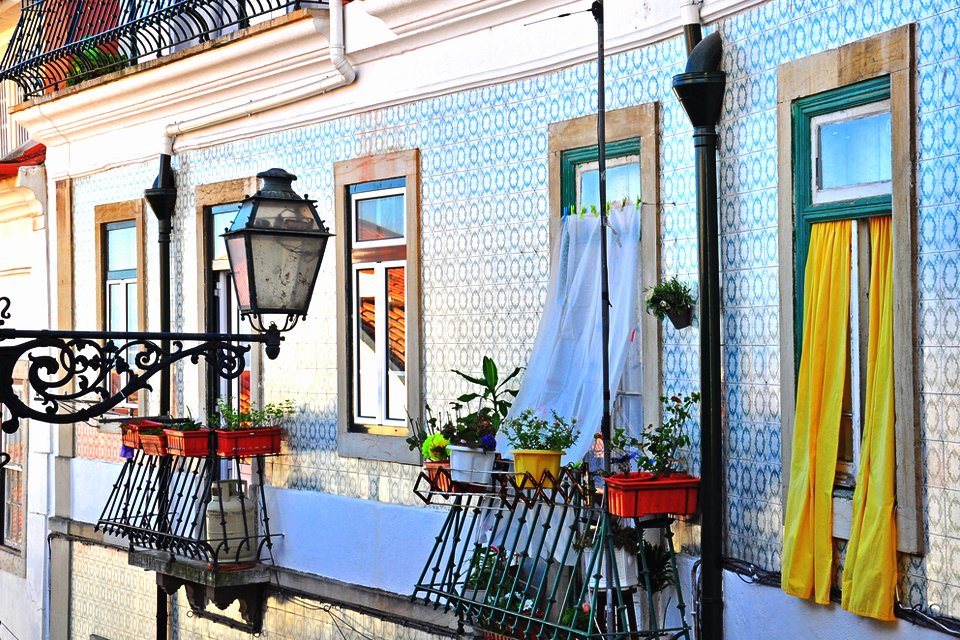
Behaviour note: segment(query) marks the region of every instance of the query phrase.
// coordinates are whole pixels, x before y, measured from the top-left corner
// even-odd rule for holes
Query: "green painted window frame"
[[[584,163],[597,161],[599,157],[598,145],[593,145],[562,151],[560,161],[561,185],[561,216],[571,211],[576,202],[576,167]],[[607,143],[606,148],[606,158],[610,159],[633,155],[641,156],[641,137],[635,137]],[[640,166],[641,176],[643,170],[642,159],[639,159]],[[642,193],[640,197],[645,197]]]
[[[794,309],[795,371],[799,370],[802,342],[805,269],[809,246],[812,225],[819,222],[866,218],[892,214],[892,194],[817,204],[813,204],[812,177],[813,153],[811,138],[811,120],[816,117],[890,99],[890,75],[884,75],[862,82],[838,88],[796,100],[792,107],[792,154],[794,177],[795,235]]]

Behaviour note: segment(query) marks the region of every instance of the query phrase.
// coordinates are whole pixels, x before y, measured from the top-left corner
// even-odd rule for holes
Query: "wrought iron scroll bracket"
[[[49,423],[63,424],[84,421],[101,416],[141,389],[151,389],[149,379],[185,358],[196,364],[202,356],[222,379],[236,379],[245,369],[245,355],[250,349],[250,343],[265,343],[269,348],[284,339],[276,332],[269,331],[265,334],[239,335],[232,334],[134,333],[0,329],[0,402],[9,412],[10,418],[0,424],[3,431],[13,433],[18,429],[20,419],[32,419]],[[14,391],[14,369],[21,360],[27,363],[26,381],[30,398],[35,401],[33,407]],[[9,298],[0,298],[0,325],[8,316]]]

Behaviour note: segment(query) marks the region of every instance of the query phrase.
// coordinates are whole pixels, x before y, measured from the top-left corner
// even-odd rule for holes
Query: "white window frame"
[[[811,191],[813,204],[820,204],[845,201],[859,198],[892,194],[892,179],[867,183],[861,183],[830,188],[821,188],[822,169],[820,137],[820,129],[824,126],[890,113],[892,103],[888,99],[813,117],[810,122],[811,144]]]

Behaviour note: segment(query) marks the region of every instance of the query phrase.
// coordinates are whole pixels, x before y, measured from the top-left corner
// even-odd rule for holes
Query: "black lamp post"
[[[318,275],[328,238],[332,235],[319,217],[313,201],[295,194],[290,185],[297,177],[281,169],[274,168],[257,175],[263,180],[263,186],[257,193],[244,200],[232,226],[224,235],[241,315],[247,318],[255,329],[274,339],[267,341],[266,354],[273,360],[279,353],[279,333],[293,328],[301,317],[305,317]],[[283,314],[287,317],[281,330],[273,321],[266,328],[262,317],[266,314]]]
[[[0,425],[6,433],[16,432],[21,418],[64,424],[100,417],[139,390],[149,388],[150,377],[168,371],[175,362],[188,358],[195,363],[203,356],[222,379],[235,379],[245,370],[245,354],[253,343],[265,343],[268,357],[277,358],[282,332],[292,329],[308,309],[329,233],[311,201],[296,195],[289,186],[296,177],[278,168],[261,173],[264,188],[244,200],[233,227],[225,234],[240,307],[258,333],[248,335],[200,333],[20,330],[0,328],[0,403],[7,408],[12,417]],[[30,406],[14,388],[14,370],[19,360],[28,361],[26,377],[30,396],[41,408]],[[281,328],[272,322],[264,328],[263,314],[281,314],[287,317]],[[0,326],[9,318],[10,299],[0,296]],[[125,382],[118,391],[112,381],[118,377]]]

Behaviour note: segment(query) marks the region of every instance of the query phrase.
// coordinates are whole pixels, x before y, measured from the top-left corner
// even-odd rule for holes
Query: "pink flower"
[[[585,601],[582,604],[582,609],[584,613],[589,613],[591,609],[589,602]]]

